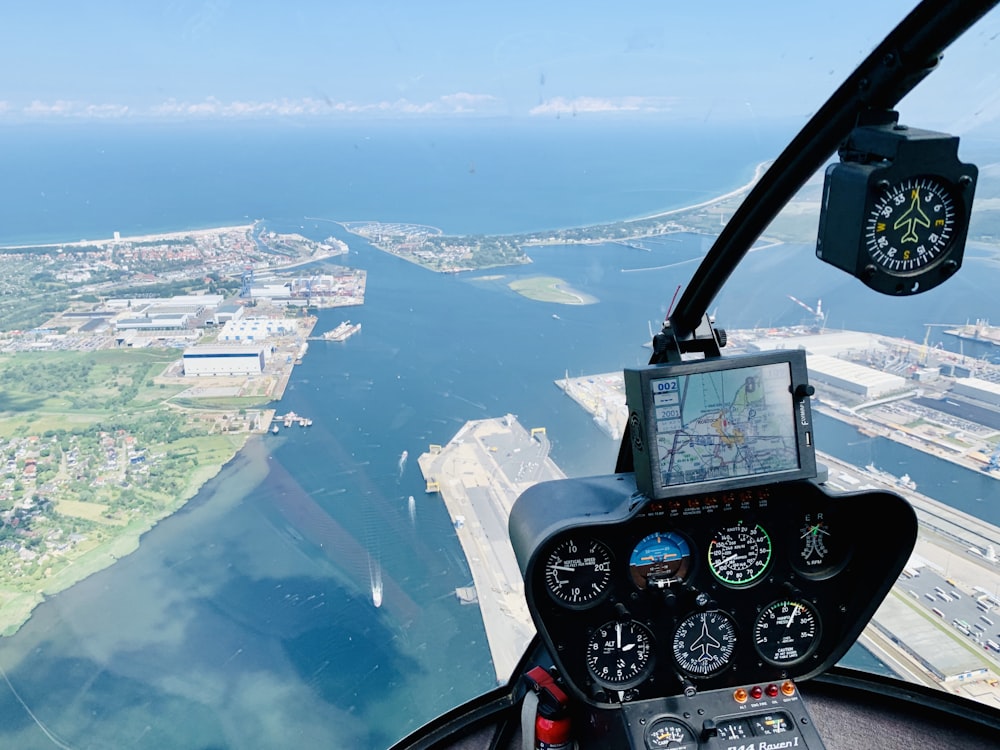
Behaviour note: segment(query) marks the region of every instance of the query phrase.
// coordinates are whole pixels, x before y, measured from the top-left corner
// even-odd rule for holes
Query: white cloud
[[[172,99],[144,108],[139,108],[113,104],[94,104],[65,100],[48,102],[36,101],[19,108],[0,101],[0,117],[21,117],[31,119],[60,118],[91,119],[125,118],[148,119],[212,119],[284,117],[312,117],[373,114],[389,116],[498,114],[506,112],[506,104],[493,95],[459,92],[424,102],[414,102],[404,98],[366,103],[347,101],[335,101],[325,98],[278,99],[262,101],[235,100],[226,102],[214,97],[208,97],[199,101],[182,101]]]
[[[608,98],[583,96],[570,99],[558,97],[547,100],[529,110],[530,115],[574,114],[581,113],[657,112],[670,111],[676,100],[666,97],[629,96]]]

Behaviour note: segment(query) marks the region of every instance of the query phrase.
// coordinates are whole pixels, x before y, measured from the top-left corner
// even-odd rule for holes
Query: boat
[[[333,329],[322,334],[322,339],[328,341],[343,341],[361,330],[361,323],[353,324],[348,320],[343,322]]]
[[[917,486],[916,482],[906,473],[899,477],[878,468],[872,462],[865,466],[864,473],[886,484],[893,485],[912,491],[916,490]]]
[[[275,424],[274,424],[271,429],[272,434],[278,434],[280,431],[279,425]]]
[[[383,599],[383,583],[380,562],[369,560],[369,566],[371,589],[371,593],[373,605],[377,608],[381,607]]]

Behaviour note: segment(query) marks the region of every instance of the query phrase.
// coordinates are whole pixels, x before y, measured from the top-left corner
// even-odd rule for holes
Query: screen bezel
[[[671,498],[692,493],[742,488],[782,481],[815,478],[817,474],[812,419],[809,399],[808,374],[804,350],[798,349],[737,356],[686,361],[681,363],[654,365],[624,371],[631,437],[631,446],[638,489],[653,499]],[[740,476],[668,485],[664,483],[659,468],[656,421],[650,382],[667,378],[760,367],[785,363],[789,369],[789,401],[791,405],[792,430],[797,442],[798,467],[792,469]]]

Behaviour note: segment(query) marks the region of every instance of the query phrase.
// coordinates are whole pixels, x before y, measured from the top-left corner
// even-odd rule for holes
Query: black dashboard
[[[527,602],[539,633],[573,697],[592,707],[614,708],[726,688],[735,708],[795,691],[791,680],[817,675],[838,660],[854,642],[904,566],[916,536],[916,521],[910,505],[893,493],[879,490],[836,495],[814,481],[802,480],[652,501],[637,491],[633,474],[542,483],[526,491],[514,506],[510,520],[511,540],[524,577]]]

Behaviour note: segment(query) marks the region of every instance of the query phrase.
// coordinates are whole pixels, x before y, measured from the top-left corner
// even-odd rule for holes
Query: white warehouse
[[[955,394],[985,402],[994,406],[1000,406],[1000,384],[984,380],[977,378],[971,377],[969,378],[961,378],[956,380],[952,390]]]
[[[860,395],[866,400],[873,400],[889,394],[906,390],[909,383],[902,377],[825,355],[809,354],[806,360],[811,381],[824,383]]]
[[[185,376],[234,376],[257,375],[264,371],[265,359],[264,347],[256,346],[215,346],[196,346],[185,350],[183,354],[183,368]]]

